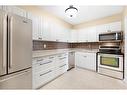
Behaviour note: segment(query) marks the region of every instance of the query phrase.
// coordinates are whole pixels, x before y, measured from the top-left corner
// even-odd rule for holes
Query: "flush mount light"
[[[69,18],[73,18],[76,17],[78,10],[77,8],[73,7],[73,5],[70,5],[69,8],[66,9],[65,12]]]

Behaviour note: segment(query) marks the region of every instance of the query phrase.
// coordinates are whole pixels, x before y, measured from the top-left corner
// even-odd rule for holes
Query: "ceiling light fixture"
[[[69,18],[73,18],[76,17],[78,10],[75,6],[74,8],[73,5],[70,5],[69,8],[66,9],[65,12]]]

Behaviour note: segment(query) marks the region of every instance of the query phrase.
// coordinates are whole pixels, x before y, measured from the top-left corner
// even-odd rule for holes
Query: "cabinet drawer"
[[[54,78],[53,75],[53,70],[51,69],[48,70],[44,72],[42,72],[35,74],[33,74],[33,88],[37,88],[44,85],[45,84]]]
[[[66,52],[65,54],[61,54],[57,56],[57,59],[56,66],[60,66],[61,65],[69,63],[68,62],[68,54]]]
[[[32,65],[40,63],[44,63],[50,60],[55,60],[55,56],[47,56],[49,57],[44,57],[34,58],[32,63],[34,64]]]
[[[57,55],[58,58],[68,57],[68,53],[65,53]]]
[[[54,77],[56,77],[66,72],[68,68],[68,65],[67,64],[63,64],[63,65],[57,67],[54,71]]]
[[[33,71],[37,72],[40,71],[45,70],[51,68],[53,68],[54,64],[54,61],[48,60],[50,61],[45,62],[41,62],[35,65],[33,65]]]

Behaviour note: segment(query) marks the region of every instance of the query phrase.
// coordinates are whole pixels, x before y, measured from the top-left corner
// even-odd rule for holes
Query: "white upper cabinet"
[[[1,11],[3,8],[3,6],[0,6]]]
[[[96,27],[88,27],[90,28],[79,29],[78,32],[78,42],[96,42],[97,40],[96,31]]]
[[[51,35],[52,41],[67,42],[68,42],[69,38],[69,32],[68,34],[69,30],[69,29],[66,28],[61,25],[57,24],[58,23],[51,22],[51,28],[50,26],[51,33],[50,31]]]
[[[113,31],[118,32],[122,30],[121,25],[121,21],[117,22],[110,23],[108,24],[109,28],[109,31],[113,32],[115,32]]]
[[[97,38],[96,27],[90,27],[88,30],[87,39],[88,37],[88,42],[96,42],[97,40]]]
[[[10,12],[17,15],[24,17],[28,18],[27,17],[27,11],[24,10],[18,7],[12,6],[4,6],[2,7],[4,11]]]
[[[51,24],[49,23],[51,23],[48,19],[44,18],[43,29],[43,40],[48,41],[52,41],[51,32]]]
[[[118,22],[114,22],[106,24],[100,25],[97,26],[97,33],[96,31],[97,35],[97,41],[99,41],[99,34],[109,32],[115,32],[113,31],[118,32],[122,30],[121,26],[121,22],[119,20]]]
[[[70,31],[70,37],[69,42],[78,42],[78,30],[74,30],[74,29]]]
[[[84,28],[86,29],[80,29],[77,31],[78,35],[78,42],[88,42],[88,29]]]

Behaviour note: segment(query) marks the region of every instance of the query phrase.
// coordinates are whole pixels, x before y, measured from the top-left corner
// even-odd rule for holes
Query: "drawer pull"
[[[39,75],[42,76],[51,72],[53,71],[51,70],[49,70],[49,71],[42,74]]]
[[[48,61],[50,62],[46,62],[39,65],[43,65],[47,64],[52,63],[52,61]]]
[[[65,65],[59,66],[61,68],[67,65],[68,64],[63,64]]]
[[[49,57],[49,59],[53,59],[55,57]]]
[[[62,55],[57,56],[60,57],[62,57]]]
[[[37,62],[43,61],[43,59],[38,59]]]
[[[42,40],[42,38],[40,37],[37,38],[40,40]]]
[[[66,59],[68,57],[62,57],[64,58],[59,58],[59,60]]]
[[[88,56],[83,56],[86,58]]]

